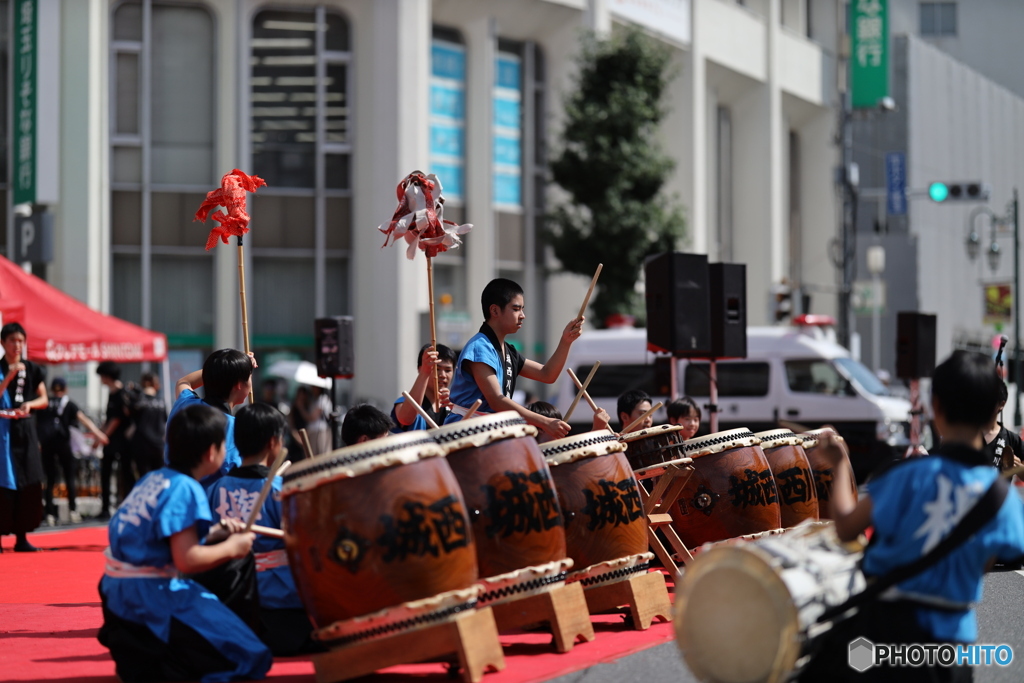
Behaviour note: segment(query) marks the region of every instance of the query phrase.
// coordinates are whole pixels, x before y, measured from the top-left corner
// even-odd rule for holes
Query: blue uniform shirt
[[[209,488],[209,499],[215,521],[228,517],[247,522],[270,470],[265,465],[236,467]],[[287,564],[257,572],[260,606],[269,609],[289,609],[302,607],[289,566]],[[280,493],[283,482],[282,477],[275,477],[271,490],[254,523],[277,529],[281,529],[281,506]],[[283,551],[285,547],[284,540],[258,534],[252,548],[257,556],[275,551]]]
[[[417,412],[413,423],[409,425],[402,425],[399,421],[397,415],[398,406],[405,401],[404,396],[397,398],[394,404],[390,416],[394,426],[391,431],[392,434],[398,434],[411,431],[424,430],[429,429],[429,426],[424,418]],[[449,413],[448,408],[443,408],[440,416],[434,416],[435,422],[443,425]],[[425,397],[422,407],[429,412],[433,413]]]
[[[867,484],[872,503],[873,538],[865,553],[863,567],[866,575],[882,575],[899,566],[912,562],[938,544],[987,490],[998,474],[981,453],[962,446],[946,445],[936,455],[906,460]],[[933,566],[896,586],[900,593],[955,605],[967,605],[981,601],[983,576],[989,559],[1012,560],[1024,555],[1024,506],[1019,495],[1011,489],[999,512],[980,531]],[[974,642],[978,636],[974,609],[940,610],[921,607],[917,609],[918,622],[940,642]]]
[[[227,420],[225,444],[226,453],[224,461],[218,472],[203,478],[200,482],[204,488],[208,488],[221,477],[233,468],[241,464],[241,459],[234,441],[234,416],[229,413],[224,413]],[[184,389],[174,403],[168,416],[168,425],[177,412],[190,405],[205,403],[193,389]],[[165,462],[167,462],[167,448],[165,444]]]
[[[450,389],[450,400],[455,405],[468,408],[478,400],[484,401],[477,411],[483,413],[495,413],[495,409],[486,402],[480,389],[465,363],[470,362],[484,363],[495,370],[504,396],[510,397],[514,393],[516,380],[525,363],[525,359],[516,349],[506,342],[504,346],[506,358],[502,360],[497,350],[497,339],[490,327],[485,323],[479,332],[468,341],[460,354]],[[453,412],[445,420],[446,424],[461,420],[461,416]]]

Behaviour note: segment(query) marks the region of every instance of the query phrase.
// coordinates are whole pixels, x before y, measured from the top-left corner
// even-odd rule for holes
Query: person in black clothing
[[[370,404],[360,404],[353,407],[346,413],[342,427],[342,439],[345,445],[349,446],[368,441],[386,437],[389,433],[393,426],[389,416]]]
[[[46,475],[46,485],[44,491],[45,513],[48,526],[54,526],[57,510],[53,503],[53,489],[57,482],[58,466],[62,470],[67,491],[70,521],[77,523],[83,521],[76,508],[76,490],[77,462],[71,448],[71,427],[76,421],[91,432],[99,443],[108,444],[108,438],[78,407],[67,394],[67,383],[62,377],[56,377],[51,382],[51,396],[48,406],[37,414],[37,431],[41,450],[43,467]]]
[[[160,393],[160,382],[154,373],[146,372],[141,375],[141,392],[133,397],[130,409],[131,421],[136,427],[130,441],[130,450],[139,478],[151,471],[163,467],[163,446],[167,413],[167,407]]]
[[[0,382],[0,393],[4,393],[0,406],[5,412],[0,434],[7,433],[0,443],[5,444],[0,451],[0,534],[14,534],[16,538],[14,550],[18,552],[33,552],[38,550],[27,541],[27,533],[37,528],[42,518],[42,495],[41,487],[43,476],[41,457],[35,421],[32,411],[45,408],[48,404],[44,371],[35,363],[22,359],[27,347],[25,330],[19,323],[11,322],[0,328],[0,339],[4,352],[0,367],[3,378]]]
[[[118,497],[120,503],[136,483],[132,469],[127,432],[130,425],[130,405],[128,393],[120,379],[121,367],[113,361],[102,361],[95,371],[109,391],[106,412],[106,420],[102,429],[110,441],[104,448],[101,464],[101,503],[99,519],[104,520],[111,518],[111,479],[114,462],[119,462]]]
[[[988,457],[994,466],[1002,470],[1021,465],[1021,459],[1024,455],[1024,442],[1019,435],[1007,429],[999,423],[998,419],[1007,401],[1008,391],[1005,383],[1000,380],[998,384],[1000,392],[998,406],[990,421],[986,426],[983,435],[984,446],[981,451]]]

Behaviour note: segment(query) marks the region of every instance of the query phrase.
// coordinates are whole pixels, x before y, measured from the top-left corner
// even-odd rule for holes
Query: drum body
[[[827,608],[838,605],[864,589],[865,583],[858,566],[862,551],[840,544],[831,524],[809,525],[758,541],[719,546],[703,552],[688,565],[677,590],[674,622],[677,642],[688,665],[698,679],[737,683],[780,683],[786,680],[807,645],[811,626]]]
[[[819,438],[826,432],[832,432],[829,428],[824,428],[807,432],[800,435],[804,439],[803,446],[814,475],[817,495],[820,519],[833,519],[830,500],[834,476],[834,472],[831,465],[821,455],[818,449]],[[859,499],[855,479],[851,464],[847,458],[844,462],[844,467],[848,468],[851,485],[851,490],[854,500]],[[836,436],[841,441],[842,437]]]
[[[647,467],[679,459],[685,457],[683,445],[684,441],[680,435],[683,428],[679,426],[667,425],[660,425],[647,429],[620,435],[620,440],[627,445],[626,457],[633,470],[638,470]]]
[[[809,462],[802,446],[803,439],[789,430],[782,429],[757,433],[755,436],[761,439],[761,446],[774,476],[778,492],[782,527],[791,528],[805,520],[815,520],[819,518],[818,502],[815,481]]]
[[[476,417],[447,425],[429,432],[446,452],[448,461],[461,487],[469,511],[481,577],[491,577],[566,559],[566,543],[562,514],[548,467],[535,439],[536,429],[528,424],[514,411]]]
[[[282,495],[285,544],[296,587],[308,614],[319,628],[412,601],[471,587],[477,579],[475,549],[466,507],[457,482],[439,447],[425,432],[410,432],[341,449],[300,463],[286,473]]]
[[[686,456],[692,458],[695,471],[687,481],[677,503],[671,509],[675,529],[686,547],[698,547],[705,543],[777,529],[781,524],[781,514],[774,477],[760,446],[760,440],[747,429],[737,429],[688,440],[686,444]]]
[[[574,571],[580,571],[597,564],[642,554],[647,551],[647,525],[636,480],[623,451],[625,447],[611,431],[603,429],[542,444],[541,449],[549,464],[565,521],[566,542],[568,555],[574,562]]]

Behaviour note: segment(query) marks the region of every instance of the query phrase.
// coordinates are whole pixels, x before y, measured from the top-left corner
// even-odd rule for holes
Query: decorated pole
[[[194,220],[204,222],[210,217],[219,225],[211,229],[206,245],[206,250],[210,250],[217,245],[218,239],[228,245],[230,236],[236,236],[238,261],[240,305],[244,350],[247,356],[251,354],[245,285],[243,237],[249,230],[250,215],[246,212],[246,192],[255,192],[260,186],[266,186],[266,182],[257,176],[250,176],[237,168],[222,177],[221,186],[209,192],[196,213]],[[249,396],[250,403],[254,403],[254,395],[251,388]],[[218,207],[223,207],[226,211],[212,211]]]
[[[405,177],[396,188],[398,205],[390,221],[377,227],[386,236],[383,248],[403,238],[408,244],[407,259],[414,259],[417,249],[424,251],[427,262],[427,267],[431,346],[436,350],[436,331],[433,268],[432,260],[435,256],[461,244],[460,236],[469,232],[474,227],[470,224],[459,225],[443,218],[444,201],[441,184],[436,175],[414,171]],[[437,369],[435,364],[433,371],[435,399],[440,403],[440,391]]]

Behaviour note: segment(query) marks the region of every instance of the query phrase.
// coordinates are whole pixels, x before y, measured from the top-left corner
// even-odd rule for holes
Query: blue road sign
[[[902,152],[891,152],[886,154],[887,211],[888,215],[905,215],[907,211],[906,184],[906,155]]]

